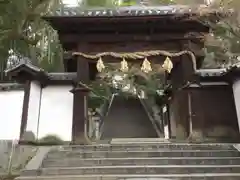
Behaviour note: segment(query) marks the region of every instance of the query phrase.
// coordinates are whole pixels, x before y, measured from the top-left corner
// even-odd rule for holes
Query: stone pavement
[[[29,161],[35,154],[38,148],[30,146],[21,146],[17,145],[13,152],[12,161],[11,172],[15,174],[20,173],[20,172],[25,166]],[[3,175],[8,174],[9,162],[12,149],[12,141],[2,140],[0,140],[0,174]]]

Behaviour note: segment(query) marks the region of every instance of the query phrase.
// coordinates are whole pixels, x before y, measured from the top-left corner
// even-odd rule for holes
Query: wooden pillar
[[[176,135],[176,139],[187,139],[187,138],[189,134],[192,129],[192,123],[191,126],[191,130],[190,127],[190,120],[192,120],[190,116],[192,109],[190,108],[191,103],[189,98],[191,98],[186,90],[182,89],[188,82],[190,82],[194,81],[195,76],[194,75],[195,71],[194,73],[193,63],[190,56],[186,54],[179,57],[178,58],[178,62],[174,64],[174,67],[171,74],[171,81],[173,89],[173,98],[171,106],[172,110],[173,117],[171,117],[173,122],[176,123],[176,127],[175,131]],[[187,40],[181,41],[180,48],[180,50],[191,50],[188,39]]]
[[[240,78],[236,78],[234,81],[232,86],[234,99],[236,111],[236,113],[238,121],[239,133],[240,131]]]
[[[74,88],[71,92],[73,93],[73,109],[72,138],[72,143],[75,144],[84,144],[86,143],[86,139],[85,134],[87,124],[86,124],[88,116],[87,110],[88,108],[88,103],[87,105],[88,100],[87,95],[88,97],[88,89],[85,87],[79,84],[79,82],[86,83],[88,83],[89,79],[89,67],[87,59],[82,57],[78,57],[77,62],[77,77],[76,82],[77,82]]]
[[[188,120],[188,107],[187,94],[185,90],[181,90],[177,92],[175,98],[176,98],[175,105],[176,111],[177,113],[175,117],[176,119],[176,138],[180,140],[184,140],[187,139],[188,135],[188,127],[189,129]]]
[[[205,90],[197,88],[199,89],[189,89],[188,100],[188,105],[190,109],[189,112],[190,131],[189,138],[189,140],[193,142],[202,142],[204,139],[204,120],[206,119],[204,110],[205,104],[201,99],[202,98],[204,98],[204,91]]]
[[[22,139],[23,139],[27,124],[28,113],[29,99],[30,95],[30,91],[31,81],[26,81],[24,85],[24,94],[23,105],[22,116],[21,120],[20,135],[20,143]]]
[[[183,61],[185,60],[180,58],[182,57],[179,57],[179,62],[175,64],[171,74],[172,94],[172,98],[170,102],[170,106],[171,112],[170,118],[172,134],[172,135],[177,137],[175,138],[179,140],[183,140],[187,139],[188,135],[188,125],[187,120],[188,122],[187,101],[187,97],[186,93],[184,89],[180,89],[185,85],[186,81],[184,77],[184,64]]]

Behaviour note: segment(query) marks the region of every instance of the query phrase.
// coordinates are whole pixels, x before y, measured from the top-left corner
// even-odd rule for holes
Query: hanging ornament
[[[97,65],[96,65],[98,72],[102,72],[105,68],[105,66],[103,62],[101,56],[97,62]]]
[[[127,72],[129,68],[128,69],[128,64],[126,60],[125,59],[124,57],[123,60],[121,62],[121,68],[120,68],[122,72]]]
[[[163,69],[169,73],[171,73],[171,72],[173,68],[173,64],[170,58],[168,57],[167,57],[164,62],[162,66]]]
[[[142,65],[141,70],[146,73],[150,72],[151,70],[152,72],[151,63],[147,60],[149,59],[145,58]]]

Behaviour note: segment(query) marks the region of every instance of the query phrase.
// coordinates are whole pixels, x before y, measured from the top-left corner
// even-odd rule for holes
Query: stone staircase
[[[128,144],[111,144],[84,146],[71,146],[55,147],[50,150],[42,162],[40,169],[33,171],[26,170],[22,172],[22,175],[16,179],[20,180],[102,180],[134,180],[145,179],[174,180],[240,180],[240,153],[231,144],[179,144],[161,143],[155,144],[145,143]]]

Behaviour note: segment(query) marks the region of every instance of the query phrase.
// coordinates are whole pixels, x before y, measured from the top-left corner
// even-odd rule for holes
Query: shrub
[[[56,135],[46,135],[46,136],[40,139],[39,142],[39,143],[43,144],[52,145],[60,145],[64,144],[64,142],[61,138]]]

